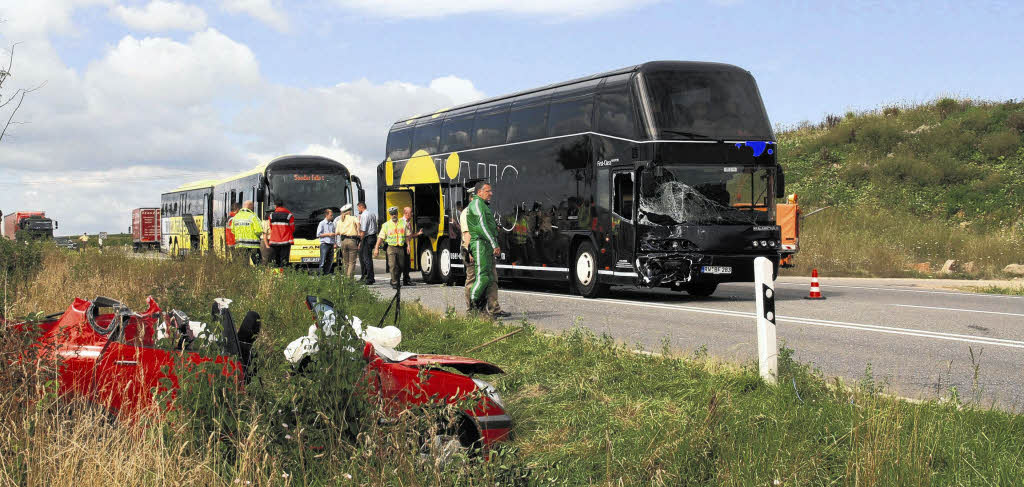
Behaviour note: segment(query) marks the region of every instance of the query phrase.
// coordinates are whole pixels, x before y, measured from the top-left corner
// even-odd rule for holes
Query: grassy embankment
[[[951,277],[976,278],[1006,278],[1001,269],[1008,264],[1024,262],[1024,102],[991,103],[944,98],[924,105],[885,108],[880,111],[831,116],[818,125],[805,125],[778,134],[780,161],[786,170],[788,192],[797,192],[804,211],[827,206],[832,207],[805,220],[796,269],[787,272],[791,275],[806,275],[815,267],[833,276],[920,277],[936,275],[947,258],[963,264]],[[915,264],[928,263],[928,271],[914,269]]]
[[[69,407],[53,395],[48,373],[7,363],[18,345],[5,330],[0,381],[0,484],[47,485],[258,484],[447,485],[826,485],[913,485],[1012,484],[1024,477],[1024,417],[987,409],[968,400],[911,404],[882,395],[869,377],[851,389],[827,382],[783,352],[780,387],[764,385],[753,368],[722,365],[702,356],[676,357],[639,354],[578,329],[557,338],[537,333],[527,324],[501,325],[427,310],[406,302],[401,321],[405,350],[458,354],[522,325],[527,330],[471,354],[504,367],[509,374],[493,378],[516,424],[516,438],[490,462],[468,461],[442,466],[420,460],[405,428],[378,424],[372,410],[357,425],[358,441],[346,440],[338,396],[347,390],[336,369],[290,379],[281,352],[285,343],[304,333],[310,320],[300,300],[308,293],[326,297],[375,324],[385,304],[357,284],[289,272],[278,278],[258,269],[231,273],[227,264],[214,260],[161,261],[128,259],[113,252],[76,254],[48,251],[37,276],[6,292],[7,316],[64,309],[74,296],[112,295],[139,309],[148,293],[168,308],[181,308],[196,317],[207,316],[210,300],[218,295],[235,299],[234,310],[255,309],[264,316],[264,332],[256,345],[261,361],[256,377],[240,397],[218,390],[181,394],[171,418],[143,430],[84,413],[68,414]]]

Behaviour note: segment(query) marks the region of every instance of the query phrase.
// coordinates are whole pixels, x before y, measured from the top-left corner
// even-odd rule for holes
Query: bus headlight
[[[759,246],[758,244],[758,240],[757,242],[756,240],[752,242],[753,247],[757,248]]]
[[[763,240],[760,242],[761,247],[767,247],[767,241]]]
[[[502,400],[493,385],[485,381],[479,379],[473,378],[472,380],[476,386],[480,389],[493,401],[500,407],[504,409],[505,407]]]

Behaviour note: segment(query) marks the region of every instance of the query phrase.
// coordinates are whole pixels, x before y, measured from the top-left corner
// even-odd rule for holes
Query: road
[[[808,301],[809,278],[782,277],[776,284],[777,331],[779,342],[794,350],[796,359],[820,369],[823,375],[856,382],[867,377],[868,366],[876,383],[885,383],[888,391],[910,398],[948,397],[953,386],[964,399],[980,397],[983,404],[1016,411],[1024,411],[1024,297],[971,293],[933,288],[943,283],[929,280],[837,278],[821,277],[821,289],[827,300]],[[748,283],[724,284],[709,298],[698,298],[670,291],[615,287],[608,298],[594,300],[566,294],[567,287],[535,282],[502,283],[500,297],[503,308],[513,314],[512,320],[527,319],[541,329],[557,333],[577,325],[651,351],[660,351],[666,342],[672,350],[688,354],[705,347],[712,357],[729,362],[752,363],[756,360],[756,345],[753,284]],[[419,300],[425,306],[442,311],[450,306],[462,311],[465,307],[462,287],[419,284],[402,290],[404,300]],[[392,294],[379,260],[375,287],[384,297]]]

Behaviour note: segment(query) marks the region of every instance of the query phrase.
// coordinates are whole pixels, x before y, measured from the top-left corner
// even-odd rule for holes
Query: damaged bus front
[[[634,220],[636,224],[633,265],[638,275],[639,284],[646,286],[668,286],[697,295],[710,295],[720,282],[752,282],[752,260],[759,256],[769,257],[777,266],[781,245],[779,228],[776,224],[775,199],[784,195],[783,173],[776,161],[774,137],[753,77],[747,72],[733,66],[710,64],[684,65],[653,65],[638,76],[648,133],[653,143],[646,145],[648,159],[636,164],[635,176],[638,201]]]

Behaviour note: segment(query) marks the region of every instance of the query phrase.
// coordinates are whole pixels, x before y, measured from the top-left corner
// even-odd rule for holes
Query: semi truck
[[[4,216],[3,221],[3,237],[12,240],[18,241],[40,239],[52,239],[54,229],[57,228],[57,223],[46,217],[44,211],[16,211]]]
[[[161,214],[159,208],[137,208],[132,210],[132,221],[131,230],[133,251],[138,252],[149,250],[159,250],[161,239]]]

